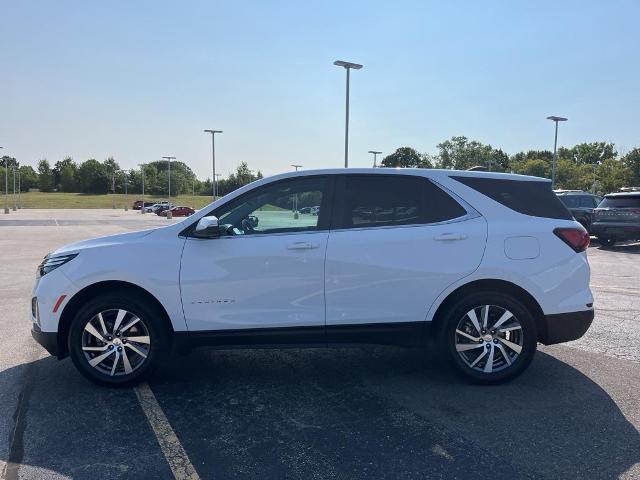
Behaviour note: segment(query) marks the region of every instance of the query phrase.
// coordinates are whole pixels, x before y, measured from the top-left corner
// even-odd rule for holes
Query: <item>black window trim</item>
[[[335,174],[337,178],[335,183],[334,198],[334,207],[330,228],[332,232],[349,231],[362,231],[374,229],[385,229],[412,228],[428,226],[437,226],[461,222],[482,216],[481,214],[457,194],[438,182],[431,178],[423,175],[399,174],[350,173]],[[344,226],[341,224],[344,217],[344,213],[346,182],[346,176],[399,178],[398,176],[405,178],[416,178],[430,183],[441,190],[448,195],[462,207],[467,213],[456,218],[435,222],[425,222],[395,225],[372,225],[360,227]]]
[[[276,232],[267,232],[236,236],[228,235],[217,237],[221,239],[256,238],[266,236],[277,236],[299,234],[311,234],[315,233],[328,232],[334,204],[335,180],[336,175],[326,174],[321,174],[317,175],[299,175],[269,182],[251,189],[236,197],[210,210],[201,217],[180,232],[179,236],[198,239],[192,235],[193,231],[200,219],[209,216],[214,215],[218,217],[217,212],[221,209],[227,207],[231,204],[235,205],[244,201],[249,196],[264,188],[270,188],[276,185],[296,181],[310,179],[326,179],[326,190],[323,194],[320,206],[320,212],[318,216],[318,224],[316,229],[308,230],[283,229]]]

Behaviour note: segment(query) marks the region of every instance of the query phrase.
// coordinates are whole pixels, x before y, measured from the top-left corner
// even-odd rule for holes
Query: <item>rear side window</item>
[[[627,195],[625,196],[619,196],[605,197],[599,205],[600,208],[640,208],[640,195]]]
[[[552,190],[550,182],[502,179],[475,177],[452,176],[452,178],[466,185],[511,209],[522,214],[538,217],[571,220],[573,217],[566,207]]]
[[[445,192],[427,179],[415,177],[394,175],[345,175],[345,181],[341,228],[353,228],[433,223],[457,218],[465,215],[467,211]]]

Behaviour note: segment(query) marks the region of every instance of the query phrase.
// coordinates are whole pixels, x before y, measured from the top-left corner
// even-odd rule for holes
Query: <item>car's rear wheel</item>
[[[598,240],[601,245],[601,246],[608,247],[613,247],[616,242],[616,240],[612,238],[604,237],[598,237]]]
[[[477,292],[460,299],[449,312],[442,329],[440,340],[446,354],[456,369],[469,379],[477,383],[491,384],[504,382],[513,379],[525,370],[530,363],[536,350],[537,342],[537,334],[535,322],[532,314],[522,302],[512,296],[496,292]]]
[[[70,355],[75,365],[84,376],[96,383],[108,386],[126,386],[136,384],[145,378],[167,352],[167,333],[162,320],[162,315],[154,307],[123,292],[107,294],[93,299],[81,308],[75,315],[68,338],[68,344]]]

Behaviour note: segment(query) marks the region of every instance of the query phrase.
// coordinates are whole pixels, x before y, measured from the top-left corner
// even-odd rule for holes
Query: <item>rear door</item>
[[[421,326],[432,303],[447,286],[474,271],[481,261],[487,235],[486,221],[472,209],[467,210],[449,194],[426,178],[406,175],[358,174],[345,174],[337,182],[336,214],[329,237],[326,258],[326,314],[329,339],[334,332],[338,336],[342,327],[367,324],[375,331],[393,336],[396,329],[405,329],[410,334]]]

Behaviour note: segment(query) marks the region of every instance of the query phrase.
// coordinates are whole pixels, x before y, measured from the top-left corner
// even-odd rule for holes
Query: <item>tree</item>
[[[94,159],[88,159],[79,166],[77,174],[79,181],[79,185],[81,192],[85,193],[104,194],[109,192],[111,188],[111,173],[107,171],[107,167],[102,163]]]
[[[52,190],[54,182],[53,174],[48,161],[45,159],[41,159],[38,163],[38,182],[40,191],[44,192],[48,192]]]
[[[38,180],[38,175],[32,167],[27,165],[24,165],[19,167],[20,177],[20,188],[22,192],[25,192],[32,188],[38,188],[39,178]]]
[[[617,152],[613,143],[603,142],[591,142],[589,143],[581,143],[571,148],[561,147],[558,153],[558,158],[575,161],[574,162],[579,165],[598,165],[608,159],[613,159],[617,157]]]
[[[504,171],[509,169],[509,157],[500,149],[495,149],[490,145],[486,145],[474,140],[470,140],[464,136],[455,136],[450,139],[438,144],[439,154],[439,159],[438,166],[441,168],[463,170],[476,166],[484,166],[494,171]]]
[[[399,168],[433,168],[428,156],[419,154],[415,149],[408,147],[400,147],[393,153],[387,156],[382,160],[381,165],[384,167]]]
[[[623,164],[629,171],[630,176],[629,179],[629,186],[635,186],[640,187],[640,148],[635,148],[628,152],[621,160]]]
[[[69,157],[55,163],[53,170],[54,182],[59,191],[68,192],[75,192],[78,190],[78,186],[76,178],[77,171],[77,167],[74,161]]]
[[[530,150],[526,152],[519,152],[511,156],[510,162],[522,162],[530,160],[542,160],[547,161],[550,165],[552,160],[553,156],[552,152],[548,150]]]
[[[633,176],[632,171],[621,161],[610,158],[602,162],[597,169],[598,185],[598,192],[607,193],[618,191],[621,187],[628,186]]]
[[[512,166],[514,173],[535,176],[545,178],[550,178],[551,174],[551,167],[549,161],[542,159],[530,159],[517,162],[512,162]]]

